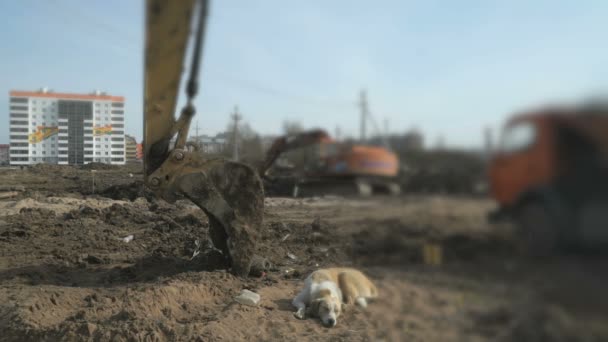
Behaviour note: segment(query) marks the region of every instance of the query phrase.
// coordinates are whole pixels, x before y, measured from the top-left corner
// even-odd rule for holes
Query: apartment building
[[[137,142],[135,137],[126,134],[125,139],[125,154],[126,162],[136,162],[137,160]]]
[[[37,163],[72,164],[78,165],[93,162],[113,164],[125,164],[124,97],[110,95],[97,91],[89,94],[57,93],[44,88],[37,91],[9,91],[10,159],[10,165],[28,165]]]

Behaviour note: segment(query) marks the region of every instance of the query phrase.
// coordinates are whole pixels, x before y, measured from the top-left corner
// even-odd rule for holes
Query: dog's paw
[[[305,319],[305,310],[303,309],[297,310],[299,311],[294,312],[294,317],[301,320]]]

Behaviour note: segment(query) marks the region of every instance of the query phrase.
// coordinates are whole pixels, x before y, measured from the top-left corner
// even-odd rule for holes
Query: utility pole
[[[239,161],[238,137],[238,123],[242,118],[243,117],[239,114],[238,107],[239,106],[235,106],[233,114],[232,113],[231,118],[234,122],[233,135],[233,157],[234,161]]]
[[[369,113],[366,91],[362,90],[360,94],[360,104],[359,102],[361,112],[360,115],[360,137],[361,143],[364,143],[366,139],[366,123]]]
[[[196,148],[202,150],[202,147],[200,142],[199,129],[199,120],[197,118],[196,124],[195,131],[196,133],[195,132],[196,139],[195,137]]]
[[[383,123],[384,123],[384,127],[383,134],[382,133],[383,138],[382,140],[386,148],[391,149],[389,138],[389,123],[390,125],[389,118],[387,117],[385,117]]]
[[[335,137],[336,141],[340,141],[341,139],[341,129],[339,125],[338,124],[335,128]]]
[[[484,145],[486,157],[487,158],[489,159],[493,153],[494,148],[493,139],[493,134],[492,130],[488,125],[484,130]]]

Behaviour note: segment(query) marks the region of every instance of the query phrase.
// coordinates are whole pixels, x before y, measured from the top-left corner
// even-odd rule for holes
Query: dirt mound
[[[151,190],[146,187],[143,181],[135,181],[130,183],[114,185],[110,186],[99,193],[102,196],[110,198],[117,200],[128,200],[133,201],[138,198],[143,197],[151,201],[154,199],[154,195]]]
[[[81,169],[84,170],[117,170],[121,168],[122,167],[118,165],[106,164],[107,163],[91,162],[93,163],[84,164],[78,167]]]
[[[489,258],[497,258],[517,255],[516,243],[501,231],[494,231],[479,233],[467,233],[455,231],[441,231],[435,228],[424,225],[409,224],[393,219],[386,219],[375,223],[372,228],[365,229],[353,234],[350,252],[352,258],[358,262],[368,265],[379,265],[413,263],[421,263],[423,259],[423,244],[430,242],[439,244],[442,248],[444,262],[478,261]]]
[[[45,340],[68,341],[85,339],[92,340],[128,340],[148,340],[153,341],[188,340],[194,336],[212,333],[207,325],[219,319],[218,315],[209,312],[215,309],[224,307],[223,303],[230,301],[240,288],[240,283],[236,278],[224,272],[210,272],[188,279],[167,281],[160,285],[139,286],[134,288],[108,288],[104,289],[55,287],[29,293],[25,296],[13,298],[10,302],[2,305],[3,321],[3,336],[9,340],[20,341],[36,341]]]
[[[41,173],[45,174],[48,173],[58,173],[67,172],[71,171],[75,169],[73,166],[66,165],[50,164],[40,163],[29,167],[29,171],[36,173]]]
[[[583,332],[575,328],[574,321],[570,314],[559,308],[551,305],[543,305],[537,304],[533,306],[529,303],[515,312],[505,314],[509,319],[509,328],[497,337],[498,341],[521,341],[525,342],[542,341],[553,341],[557,342],[574,341],[591,341],[596,340],[592,333],[588,332]],[[491,315],[481,316],[486,320],[478,319],[478,324],[487,326],[487,318],[495,315]]]

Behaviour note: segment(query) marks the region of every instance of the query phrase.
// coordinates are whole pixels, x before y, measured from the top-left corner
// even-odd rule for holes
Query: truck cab
[[[584,107],[569,108],[562,107],[516,115],[505,124],[500,141],[500,145],[490,162],[488,173],[491,194],[499,208],[490,215],[490,219],[510,218],[515,220],[530,248],[542,254],[561,245],[578,245],[603,241],[608,242],[608,229],[603,228],[608,221],[608,205],[608,110]]]
[[[553,176],[555,157],[552,145],[554,134],[549,123],[549,118],[538,115],[518,116],[507,123],[502,133],[498,150],[493,157],[490,163],[489,174],[491,194],[501,207],[508,208],[515,206],[526,190],[551,182]]]

